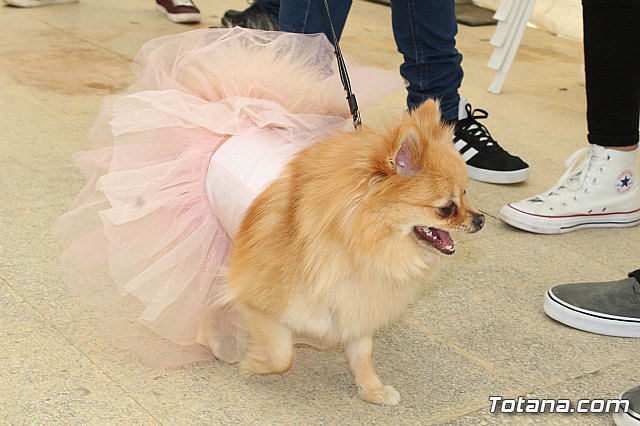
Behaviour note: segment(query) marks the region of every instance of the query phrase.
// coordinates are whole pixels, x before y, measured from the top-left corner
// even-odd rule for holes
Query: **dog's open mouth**
[[[454,254],[455,251],[454,242],[449,233],[443,230],[431,227],[423,226],[414,226],[414,231],[420,240],[427,242],[429,244],[445,255],[449,255]]]

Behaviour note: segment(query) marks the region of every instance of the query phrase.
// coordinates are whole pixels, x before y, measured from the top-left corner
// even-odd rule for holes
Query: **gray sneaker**
[[[577,329],[599,334],[622,337],[640,337],[640,269],[630,273],[628,278],[619,281],[599,283],[581,283],[560,285],[552,288],[545,294],[544,309],[545,313],[552,318],[564,324]]]
[[[613,416],[614,423],[619,426],[640,426],[640,385],[622,394],[620,399],[624,399],[629,401],[629,409],[626,413],[620,412],[614,413]]]

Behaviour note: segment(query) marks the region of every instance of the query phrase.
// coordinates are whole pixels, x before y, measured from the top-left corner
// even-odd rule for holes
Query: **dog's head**
[[[344,247],[355,264],[366,265],[396,265],[384,273],[398,277],[410,268],[408,275],[420,274],[426,268],[430,268],[436,256],[454,254],[455,244],[450,232],[476,232],[484,225],[484,217],[470,205],[465,192],[468,179],[465,164],[452,142],[453,128],[441,123],[438,103],[428,101],[411,113],[406,115],[401,123],[382,131],[364,128],[360,131],[338,134],[305,150],[289,165],[288,172],[292,180],[291,198],[294,202],[288,211],[297,213],[290,221],[304,236],[305,241],[315,240],[318,246]]]
[[[388,159],[388,170],[396,176],[389,180],[389,185],[399,194],[398,215],[399,223],[403,223],[403,231],[414,237],[417,243],[447,255],[453,254],[455,250],[454,241],[450,235],[451,231],[470,233],[476,232],[482,228],[485,221],[484,217],[471,206],[466,196],[466,187],[468,179],[464,162],[452,143],[453,131],[452,126],[442,125],[438,104],[432,101],[427,101],[408,116],[398,130],[392,148],[392,154]]]
[[[466,195],[467,175],[465,163],[452,143],[453,130],[451,126],[442,124],[438,104],[433,101],[427,101],[405,117],[401,124],[379,135],[379,139],[372,144],[365,144],[371,148],[367,159],[363,158],[363,166],[371,176],[370,187],[366,196],[361,199],[364,208],[360,209],[359,219],[382,233],[392,233],[391,239],[404,238],[406,243],[415,244],[418,249],[449,255],[455,253],[455,243],[449,232],[472,233],[482,229],[485,217],[471,206]]]

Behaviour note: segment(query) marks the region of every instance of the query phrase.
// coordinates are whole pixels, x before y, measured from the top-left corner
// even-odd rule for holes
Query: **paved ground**
[[[237,367],[209,361],[173,370],[150,369],[109,345],[94,327],[88,314],[62,283],[56,262],[61,248],[50,229],[54,219],[67,209],[83,182],[68,160],[73,152],[88,149],[87,135],[102,97],[126,87],[132,80],[128,65],[138,48],[150,38],[195,28],[173,24],[155,12],[152,0],[83,0],[78,4],[27,10],[0,7],[0,289],[0,424],[155,424],[178,425],[221,424],[558,424],[611,425],[609,415],[498,415],[489,413],[489,396],[555,398],[611,398],[639,383],[637,363],[640,345],[637,340],[597,336],[569,329],[547,318],[541,309],[545,290],[554,283],[620,278],[639,265],[640,229],[585,230],[562,236],[539,236],[510,229],[495,218],[500,205],[550,188],[562,171],[562,161],[585,143],[585,111],[581,45],[528,28],[515,64],[500,96],[486,92],[493,73],[485,65],[491,51],[488,42],[494,27],[461,27],[458,42],[466,74],[463,90],[475,106],[490,110],[489,128],[504,147],[528,160],[533,170],[530,180],[521,185],[499,186],[471,182],[469,196],[488,217],[486,229],[462,243],[458,253],[440,278],[440,289],[424,297],[378,338],[375,357],[381,377],[402,392],[401,405],[391,409],[360,402],[341,353],[299,350],[295,367],[287,375],[245,380],[238,376]],[[356,1],[341,48],[362,63],[396,70],[400,62],[391,36],[389,10],[386,6]],[[245,7],[243,0],[200,1],[205,27],[217,24],[225,9]],[[364,114],[364,120],[375,124],[386,116],[402,114],[404,96],[400,93]]]

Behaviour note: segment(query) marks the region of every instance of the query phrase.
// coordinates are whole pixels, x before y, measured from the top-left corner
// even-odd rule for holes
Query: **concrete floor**
[[[243,380],[234,366],[212,361],[166,370],[147,367],[109,344],[96,329],[79,300],[71,295],[60,277],[57,258],[61,248],[52,231],[53,220],[65,211],[84,182],[69,160],[72,153],[90,148],[86,136],[103,97],[124,88],[133,80],[127,66],[142,43],[157,36],[218,24],[225,9],[246,7],[243,0],[199,1],[205,20],[196,27],[174,25],[156,12],[152,0],[83,0],[77,4],[25,10],[0,6],[0,290],[0,424],[155,424],[178,425],[221,424],[547,424],[612,425],[609,414],[498,415],[489,413],[489,396],[581,399],[612,398],[638,384],[639,340],[597,336],[568,328],[547,318],[542,310],[543,294],[553,284],[576,281],[617,279],[639,266],[640,229],[583,230],[562,236],[534,235],[511,229],[495,218],[500,206],[549,188],[562,173],[562,161],[585,144],[585,110],[581,45],[529,28],[501,95],[486,92],[493,73],[485,65],[491,51],[488,41],[495,27],[460,27],[458,42],[466,74],[462,91],[475,106],[489,110],[488,128],[506,149],[523,157],[532,167],[532,177],[524,184],[500,186],[471,182],[469,192],[474,203],[489,216],[486,229],[465,241],[440,278],[440,290],[423,298],[378,337],[375,356],[381,378],[402,392],[401,405],[389,409],[360,402],[341,353],[300,349],[293,369],[286,375]],[[356,0],[344,36],[342,51],[365,64],[396,70],[400,62],[391,34],[389,8]],[[400,93],[362,115],[368,124],[402,113],[405,95]]]

